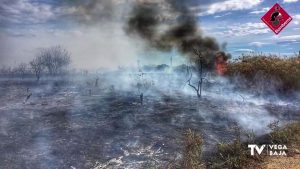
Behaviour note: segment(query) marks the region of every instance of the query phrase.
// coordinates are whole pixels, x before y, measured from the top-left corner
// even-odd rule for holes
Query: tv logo
[[[259,146],[255,144],[250,144],[249,143],[248,148],[250,148],[250,152],[251,156],[254,156],[255,154],[255,150],[258,155],[261,155],[264,150],[265,150],[267,155],[272,156],[286,156],[287,154],[286,155],[287,146],[285,145],[263,145]]]
[[[255,149],[258,154],[259,155],[260,155],[266,146],[267,145],[263,145],[260,147],[254,144],[250,144],[249,146],[248,144],[248,148],[252,149],[251,150],[250,152],[253,157],[254,155],[254,151]]]

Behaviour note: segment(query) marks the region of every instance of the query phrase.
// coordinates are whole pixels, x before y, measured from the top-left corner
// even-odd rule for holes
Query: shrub
[[[298,148],[299,150],[300,146],[300,122],[296,123],[287,124],[287,125],[281,128],[279,126],[279,122],[277,121],[268,125],[268,127],[273,131],[269,134],[271,142],[274,144],[285,144],[291,147]],[[297,147],[294,147],[295,146]]]
[[[257,55],[245,55],[235,60],[228,65],[228,70],[227,74],[232,77],[238,74],[247,79],[249,84],[254,85],[256,80],[258,72],[264,79],[266,83],[270,80],[275,80],[281,83],[281,85],[277,86],[277,89],[282,90],[289,90],[300,89],[300,58],[299,56],[287,58],[287,57],[283,58],[275,55]]]
[[[218,151],[218,155],[216,159],[213,164],[213,168],[233,168],[231,169],[237,168],[235,169],[242,168],[247,162],[247,152],[248,154],[246,147],[239,141],[241,140],[234,140],[233,143],[220,143],[217,145]]]
[[[201,158],[202,154],[202,151],[203,141],[202,137],[194,132],[190,129],[184,133],[184,145],[183,149],[182,158],[178,159],[174,159],[176,160],[170,162],[166,167],[166,169],[203,169],[205,168],[204,163]]]

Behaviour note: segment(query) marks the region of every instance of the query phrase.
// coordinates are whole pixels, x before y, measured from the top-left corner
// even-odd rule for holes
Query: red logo
[[[289,23],[291,20],[292,22],[292,18],[277,2],[261,19],[275,34],[279,34]]]

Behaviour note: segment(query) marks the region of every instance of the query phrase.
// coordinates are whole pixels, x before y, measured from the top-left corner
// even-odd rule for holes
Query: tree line
[[[70,65],[71,61],[70,53],[64,48],[60,46],[52,46],[54,47],[45,48],[41,49],[29,63],[21,63],[17,66],[13,68],[11,67],[2,67],[0,70],[0,74],[14,75],[18,75],[22,77],[22,78],[27,74],[34,74],[38,82],[42,74],[47,74],[53,76],[62,74],[66,72],[69,65]]]

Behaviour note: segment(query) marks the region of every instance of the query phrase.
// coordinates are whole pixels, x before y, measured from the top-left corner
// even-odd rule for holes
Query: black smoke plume
[[[194,53],[194,49],[200,50],[208,61],[206,66],[211,67],[213,63],[213,58],[216,52],[220,50],[220,46],[213,37],[205,37],[203,36],[198,24],[197,19],[187,6],[187,1],[179,0],[166,0],[162,3],[136,3],[129,17],[126,28],[127,33],[131,35],[137,35],[145,40],[150,46],[163,51],[168,51],[172,49],[176,49],[184,55],[189,57],[191,60],[196,61]],[[171,18],[165,17],[167,13],[172,16],[176,16],[176,18]]]
[[[155,41],[155,37],[157,33],[157,28],[159,25],[159,18],[158,20],[159,14],[159,10],[157,5],[151,4],[139,4],[134,7],[132,12],[132,16],[129,18],[128,23],[127,31],[132,34],[137,34],[141,37],[149,41],[149,42],[154,41]]]

